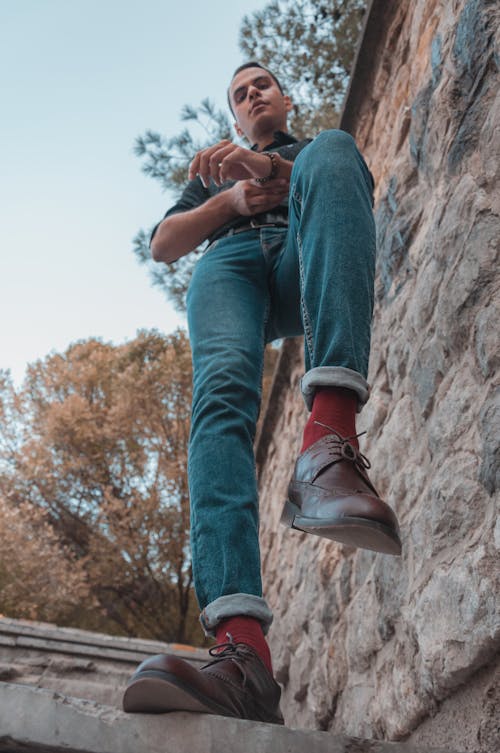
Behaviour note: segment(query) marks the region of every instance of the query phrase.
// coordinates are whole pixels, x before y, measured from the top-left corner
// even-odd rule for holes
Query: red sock
[[[254,649],[271,674],[273,674],[270,651],[261,626],[261,623],[255,618],[243,616],[236,616],[224,620],[218,624],[216,631],[216,637],[217,643],[225,643],[230,641],[229,634],[234,643],[243,643]]]
[[[303,441],[301,453],[322,437],[331,433],[332,428],[344,438],[353,437],[356,433],[355,421],[357,405],[357,396],[355,392],[349,389],[340,387],[321,387],[316,390],[313,402],[312,411],[304,430]],[[358,439],[352,438],[350,442],[355,448],[359,449]],[[316,421],[330,428],[319,425]]]

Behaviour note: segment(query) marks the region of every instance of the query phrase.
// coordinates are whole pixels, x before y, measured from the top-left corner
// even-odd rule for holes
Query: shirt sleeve
[[[210,196],[209,191],[203,187],[199,175],[187,184],[178,201],[167,211],[162,219],[154,228],[151,234],[149,243],[151,244],[159,226],[163,220],[172,215],[193,209],[203,204]]]

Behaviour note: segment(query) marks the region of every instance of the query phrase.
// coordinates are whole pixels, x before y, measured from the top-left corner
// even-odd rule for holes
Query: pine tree
[[[204,99],[198,107],[185,105],[181,113],[181,120],[189,122],[197,127],[197,132],[203,134],[203,138],[197,138],[193,131],[186,128],[179,134],[169,139],[154,131],[148,129],[143,136],[137,137],[134,146],[134,152],[142,161],[142,172],[159,182],[163,190],[179,195],[187,181],[189,164],[196,152],[221,140],[231,138],[231,128],[228,115],[215,107],[209,99]],[[139,230],[133,240],[133,251],[140,264],[147,266],[153,285],[163,290],[176,309],[180,311],[185,311],[185,296],[194,265],[199,254],[199,250],[183,257],[173,265],[157,264],[151,260],[149,241],[153,227],[149,231]]]
[[[294,112],[290,121],[291,131],[299,137],[313,136],[320,131],[337,125],[342,104],[366,7],[366,0],[278,0],[274,0],[261,10],[243,18],[238,44],[246,59],[258,61],[275,73],[283,87],[294,103]]]
[[[246,60],[257,60],[275,74],[294,103],[294,110],[290,122],[291,131],[297,136],[313,136],[321,130],[337,126],[343,97],[345,93],[366,6],[366,0],[272,0],[264,9],[243,18],[238,44]],[[185,128],[179,135],[166,139],[158,133],[148,130],[136,140],[134,151],[143,161],[142,170],[161,184],[162,188],[178,196],[187,179],[187,167],[196,152],[232,135],[229,117],[205,99],[198,108],[185,105],[180,118],[196,126],[204,134],[202,139],[196,138],[192,130]],[[194,252],[169,265],[152,263],[149,247],[150,230],[139,230],[133,241],[133,250],[139,262],[147,266],[154,285],[162,289],[178,310],[185,310],[185,294],[198,253]]]

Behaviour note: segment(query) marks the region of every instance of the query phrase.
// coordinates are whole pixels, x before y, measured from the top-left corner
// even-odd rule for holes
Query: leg
[[[258,538],[258,504],[253,449],[253,442],[260,398],[264,343],[269,301],[266,263],[255,231],[223,239],[212,247],[196,266],[188,296],[188,314],[194,371],[194,385],[189,463],[192,555],[196,594],[202,611],[201,621],[206,633],[217,637],[225,645],[214,647],[214,660],[198,670],[187,662],[169,654],[150,657],[140,665],[128,684],[123,700],[124,710],[134,712],[195,711],[283,724],[279,703],[281,690],[273,678],[268,648],[263,635],[273,617],[262,596],[260,556]],[[230,626],[231,634],[225,634],[225,625]]]
[[[188,317],[194,372],[192,419],[188,468],[191,506],[191,539],[195,588],[202,614],[202,623],[206,632],[211,635],[222,618],[245,614],[261,619],[265,630],[273,618],[262,596],[260,556],[258,540],[258,503],[253,448],[255,425],[259,411],[265,329],[268,312],[268,297],[265,263],[255,233],[245,233],[220,240],[202,257],[196,267],[188,294]]]
[[[372,178],[351,136],[344,132],[333,130],[322,133],[298,155],[292,172],[290,198],[290,224],[287,243],[275,271],[273,290],[273,330],[277,337],[295,334],[304,328],[306,373],[302,383],[303,392],[307,405],[311,409],[315,388],[319,386],[347,387],[355,391],[361,406],[368,398],[367,375],[370,341],[375,255],[375,229],[372,211]]]
[[[276,313],[273,317],[274,328],[282,334],[296,334],[298,301],[305,339],[306,373],[302,381],[303,397],[312,413],[304,433],[304,444],[290,485],[282,521],[293,527],[349,544],[398,555],[401,549],[397,520],[391,509],[381,500],[366,473],[369,464],[359,452],[355,428],[356,405],[363,405],[368,397],[367,377],[373,295],[375,248],[375,229],[372,211],[372,178],[352,138],[341,130],[323,133],[301,152],[295,163],[292,174],[290,204],[290,227],[286,245],[275,271],[273,294],[276,301]]]

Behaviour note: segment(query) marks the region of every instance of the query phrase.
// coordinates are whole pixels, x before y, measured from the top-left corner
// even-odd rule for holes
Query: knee
[[[206,433],[218,433],[224,425],[228,429],[236,426],[253,435],[260,401],[260,365],[253,362],[243,354],[236,354],[233,349],[222,350],[216,345],[211,349],[209,345],[194,354],[192,413],[192,426],[194,431],[202,425]]]
[[[298,187],[304,179],[307,185],[326,184],[330,187],[335,184],[346,188],[350,185],[358,185],[359,181],[365,184],[369,190],[373,190],[373,180],[353,137],[346,132],[338,129],[334,129],[321,132],[298,156],[295,162],[292,180]]]
[[[356,158],[357,150],[355,141],[347,132],[337,129],[332,129],[321,132],[298,156],[295,163],[296,168],[301,172],[310,170],[316,174],[325,169],[329,172],[333,169],[341,169],[343,165],[351,165]]]
[[[348,132],[338,129],[330,129],[321,132],[313,141],[310,146],[314,146],[316,149],[325,150],[355,152],[357,148],[354,138]]]

